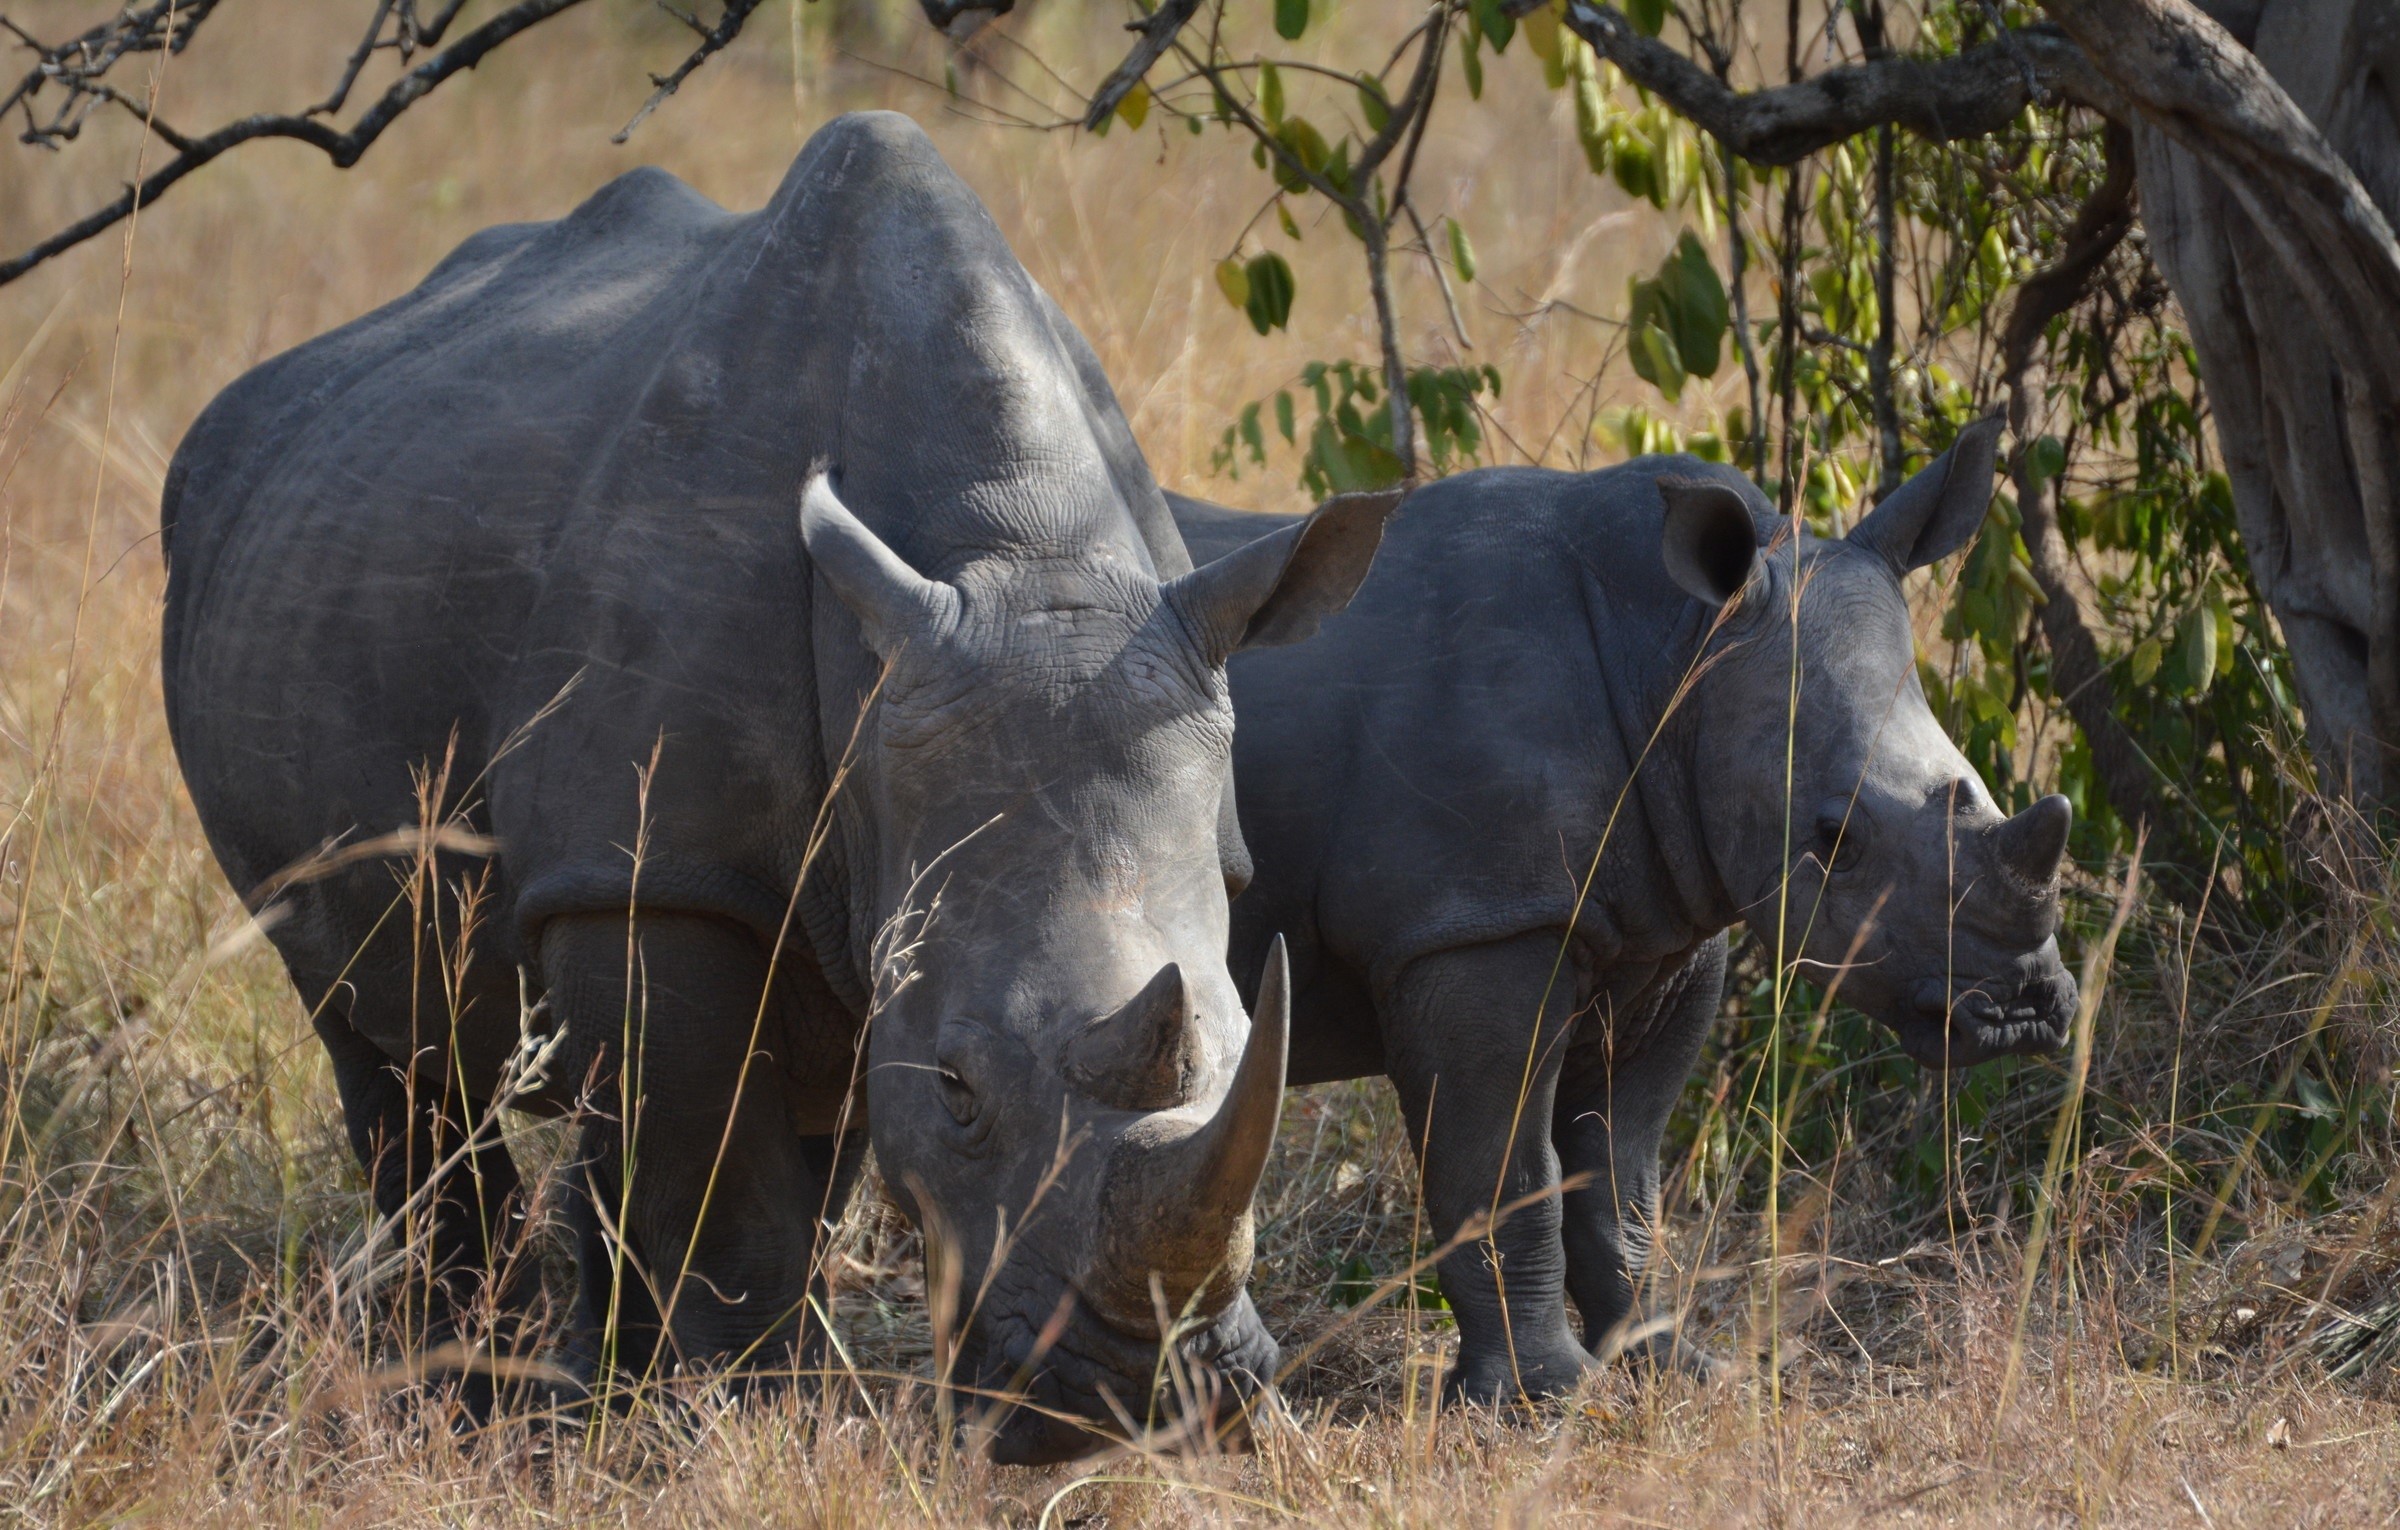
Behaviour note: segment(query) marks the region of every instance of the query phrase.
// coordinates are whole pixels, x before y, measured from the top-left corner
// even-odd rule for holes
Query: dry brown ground
[[[623,150],[607,141],[680,42],[672,24],[627,0],[563,22],[450,88],[344,176],[295,147],[244,150],[113,236],[0,293],[0,919],[7,946],[0,1240],[0,1517],[64,1521],[1011,1523],[1325,1522],[2378,1524],[2400,1518],[2400,1420],[2386,1351],[2364,1379],[2329,1377],[2312,1341],[2332,1314],[2388,1299],[2400,1253],[2384,1156],[2349,1165],[2334,1216],[2252,1209],[2240,1244],[2188,1268],[2158,1259],[2133,1155],[2069,1177],[2054,1261],[2019,1323],[2017,1218],[1898,1229],[1877,1221],[1876,1162],[1798,1180],[1771,1250],[1760,1208],[1683,1196],[1665,1294],[1736,1367],[1715,1386],[1607,1375],[1572,1406],[1508,1421],[1424,1409],[1447,1339],[1437,1315],[1351,1314],[1327,1299],[1348,1260],[1391,1271],[1410,1247],[1412,1174],[1380,1085],[1296,1095],[1263,1204],[1261,1300],[1291,1349],[1324,1340],[1289,1383],[1291,1413],[1239,1459],[1130,1457],[1070,1471],[998,1471],[948,1450],[913,1373],[929,1354],[904,1233],[868,1206],[849,1228],[840,1316],[854,1366],[831,1401],[726,1409],[703,1394],[592,1436],[458,1441],[390,1406],[354,1301],[330,1279],[361,1247],[363,1197],[300,1011],[209,859],[177,781],[156,698],[156,497],[171,448],[198,407],[249,364],[402,292],[461,236],[490,222],[555,216],[631,164],[662,163],[732,206],[760,202],[807,131],[839,108],[886,104],[914,112],[990,204],[1025,262],[1093,339],[1164,482],[1244,503],[1292,505],[1289,462],[1231,484],[1208,477],[1209,447],[1232,414],[1314,356],[1369,355],[1370,336],[1344,237],[1321,227],[1302,244],[1293,334],[1259,341],[1216,294],[1208,273],[1255,207],[1260,177],[1223,139],[1120,132],[1104,142],[985,126],[874,60],[938,77],[941,56],[900,3],[767,12]],[[1596,324],[1674,231],[1584,172],[1553,96],[1507,89],[1430,146],[1419,194],[1474,229],[1484,273],[1464,305],[1476,352],[1506,372],[1502,460],[1584,461],[1593,403],[1633,396]],[[2102,1014],[2107,1035],[2158,1037],[2157,1015],[2190,1011],[2195,1063],[2283,1034],[2325,988],[2322,938],[2215,962],[2179,1009],[2172,941],[2157,932]],[[311,97],[349,39],[352,9],[324,0],[266,0],[166,71],[161,114],[186,124]],[[21,245],[131,171],[133,138],[108,122],[64,159],[0,158],[0,244]],[[1098,71],[1071,4],[1013,23],[1020,39],[1079,79]],[[1429,280],[1407,267],[1401,290],[1420,355],[1455,352]],[[2132,1041],[2103,1048],[2101,1080],[2158,1062]],[[42,31],[99,7],[49,0],[23,17]],[[2032,1107],[2000,1128],[2047,1136]],[[1380,23],[1353,3],[1335,31]]]

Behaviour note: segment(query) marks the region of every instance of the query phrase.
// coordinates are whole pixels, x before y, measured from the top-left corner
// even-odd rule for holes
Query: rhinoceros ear
[[[1406,489],[1336,495],[1303,520],[1245,545],[1168,584],[1164,597],[1191,624],[1212,666],[1243,649],[1294,643],[1314,634],[1324,619],[1344,609],[1366,577],[1388,518],[1405,497]]]
[[[1900,574],[1935,563],[1970,543],[1984,522],[1992,496],[1998,443],[2004,420],[1994,413],[1966,427],[1948,451],[1886,496],[1849,534],[1848,541],[1881,553]]]
[[[1722,606],[1746,585],[1758,563],[1757,529],[1748,503],[1736,489],[1714,480],[1666,476],[1655,480],[1666,510],[1662,528],[1661,557],[1671,578],[1690,595],[1710,606]]]
[[[938,629],[955,610],[956,591],[917,573],[841,503],[821,466],[813,470],[801,496],[800,529],[809,559],[845,605],[859,619],[866,642],[879,657],[888,660],[911,639]]]

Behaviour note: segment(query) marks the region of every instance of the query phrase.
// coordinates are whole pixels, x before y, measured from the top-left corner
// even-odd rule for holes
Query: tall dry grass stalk
[[[2231,936],[2133,905],[2075,1070],[2030,1066],[1972,1127],[1937,1084],[1873,1085],[1874,1057],[1824,1052],[1843,1027],[1774,970],[1768,1030],[1730,1031],[1688,1100],[1650,1303],[1733,1364],[1713,1386],[1610,1369],[1569,1404],[1510,1419],[1430,1406],[1448,1349],[1410,1147],[1380,1083],[1295,1095],[1260,1204],[1259,1298],[1294,1362],[1248,1456],[1190,1439],[1069,1470],[1000,1471],[957,1449],[917,1236],[866,1195],[833,1240],[828,1382],[739,1407],[706,1379],[656,1379],[603,1431],[554,1430],[532,1413],[465,1435],[419,1396],[378,1312],[410,1247],[371,1228],[317,1044],[258,930],[216,871],[179,788],[157,701],[155,507],[171,447],[201,404],[248,365],[405,291],[462,235],[494,221],[555,216],[629,165],[660,162],[732,206],[759,203],[808,131],[837,109],[895,105],[923,120],[1098,350],[1163,481],[1218,498],[1291,508],[1290,465],[1229,485],[1206,476],[1216,432],[1308,358],[1373,354],[1361,276],[1338,229],[1307,230],[1292,335],[1257,339],[1209,282],[1262,189],[1238,143],[1122,132],[1104,141],[989,127],[947,103],[938,49],[902,4],[800,6],[703,72],[623,150],[610,147],[676,26],[632,3],[573,16],[454,85],[346,176],[273,145],[227,159],[128,229],[0,293],[0,1402],[0,1515],[22,1519],[1079,1524],[1850,1521],[2372,1524],[2400,1505],[2400,1300],[2392,1109],[2395,858],[2365,824],[2319,824],[2322,907],[2284,929]],[[1636,390],[1605,363],[1625,274],[1653,265],[1675,232],[1585,173],[1551,95],[1501,78],[1491,99],[1427,143],[1418,196],[1472,225],[1484,275],[1462,298],[1465,334],[1510,380],[1492,432],[1501,460],[1591,461],[1593,411]],[[352,41],[353,17],[327,0],[279,0],[217,22],[204,54],[167,61],[154,86],[161,116],[201,121],[302,96]],[[134,166],[130,124],[98,120],[74,156],[0,177],[0,224],[13,244],[59,223]],[[1094,78],[1116,38],[1072,4],[1031,5],[970,87],[986,100],[1045,88],[1037,59]],[[2295,1166],[2271,1149],[2332,1056],[2346,1067],[2337,1135]],[[1419,356],[1465,360],[1428,273],[1400,262],[1401,300]],[[560,1129],[499,1119],[541,1202],[565,1167]],[[1902,1166],[1931,1143],[1939,1193],[1901,1195]],[[376,850],[420,870],[444,825]],[[2048,1255],[2027,1246],[2025,1186],[2038,1185]],[[1350,4],[1323,36],[1376,26],[1375,7]],[[1833,1151],[1794,1146],[1809,1123],[1833,1123]],[[563,1256],[552,1240],[532,1250],[555,1289]],[[2118,889],[2085,890],[2091,932]]]

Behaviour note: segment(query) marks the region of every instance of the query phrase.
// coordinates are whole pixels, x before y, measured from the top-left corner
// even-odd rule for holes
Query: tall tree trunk
[[[1989,132],[2042,95],[2059,95],[2134,128],[2143,225],[2188,320],[2255,578],[2288,641],[2323,787],[2400,807],[2400,343],[2400,239],[2400,0],[2041,0],[2058,29],[2025,26],[1948,59],[1877,58],[1781,86],[1738,93],[1600,0],[1570,0],[1565,23],[1631,77],[1749,160],[1778,166],[1890,122],[1935,143]]]
[[[2048,8],[2133,102],[2143,226],[2187,317],[2254,576],[2288,642],[2323,786],[2392,804],[2400,795],[2400,415],[2400,252],[2390,233],[2400,197],[2400,0],[2216,0],[2202,7],[2263,69],[2289,103],[2275,101],[2249,61],[2202,34],[2217,31],[2179,0],[2051,0]]]

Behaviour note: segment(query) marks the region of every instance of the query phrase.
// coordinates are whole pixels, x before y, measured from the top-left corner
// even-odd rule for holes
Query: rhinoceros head
[[[1891,493],[1843,539],[1820,539],[1772,519],[1727,481],[1663,478],[1665,562],[1678,585],[1724,612],[1694,693],[1709,855],[1754,931],[1823,980],[1840,979],[1839,996],[1890,1026],[1913,1058],[1935,1068],[2054,1048],[2065,1040],[2078,993],[2057,952],[2058,879],[2072,814],[2065,798],[2053,795],[2008,818],[1934,718],[1920,686],[1902,577],[1967,545],[1989,507],[1999,421],[1971,425],[1942,457]]]
[[[1232,718],[1224,661],[1240,647],[1296,641],[1348,601],[1371,562],[1390,501],[1352,498],[1185,576],[1159,582],[1129,550],[1079,548],[1054,558],[968,557],[939,579],[922,576],[860,523],[821,477],[804,494],[803,531],[810,557],[884,664],[879,701],[862,727],[848,799],[879,849],[879,908],[892,914],[878,948],[866,1091],[871,1132],[885,1180],[926,1233],[937,1328],[957,1341],[957,1382],[1027,1394],[1037,1406],[1009,1413],[992,1448],[1003,1461],[1059,1460],[1098,1442],[1063,1416],[1151,1419],[1156,1379],[1198,1359],[1202,1379],[1271,1375],[1276,1353],[1244,1291],[1251,1255],[1250,1204],[1279,1116],[1289,1015],[1280,964],[1274,962],[1250,1017],[1225,968],[1229,905],[1219,819],[1230,789]],[[1161,1371],[1162,1344],[1185,1357]]]

